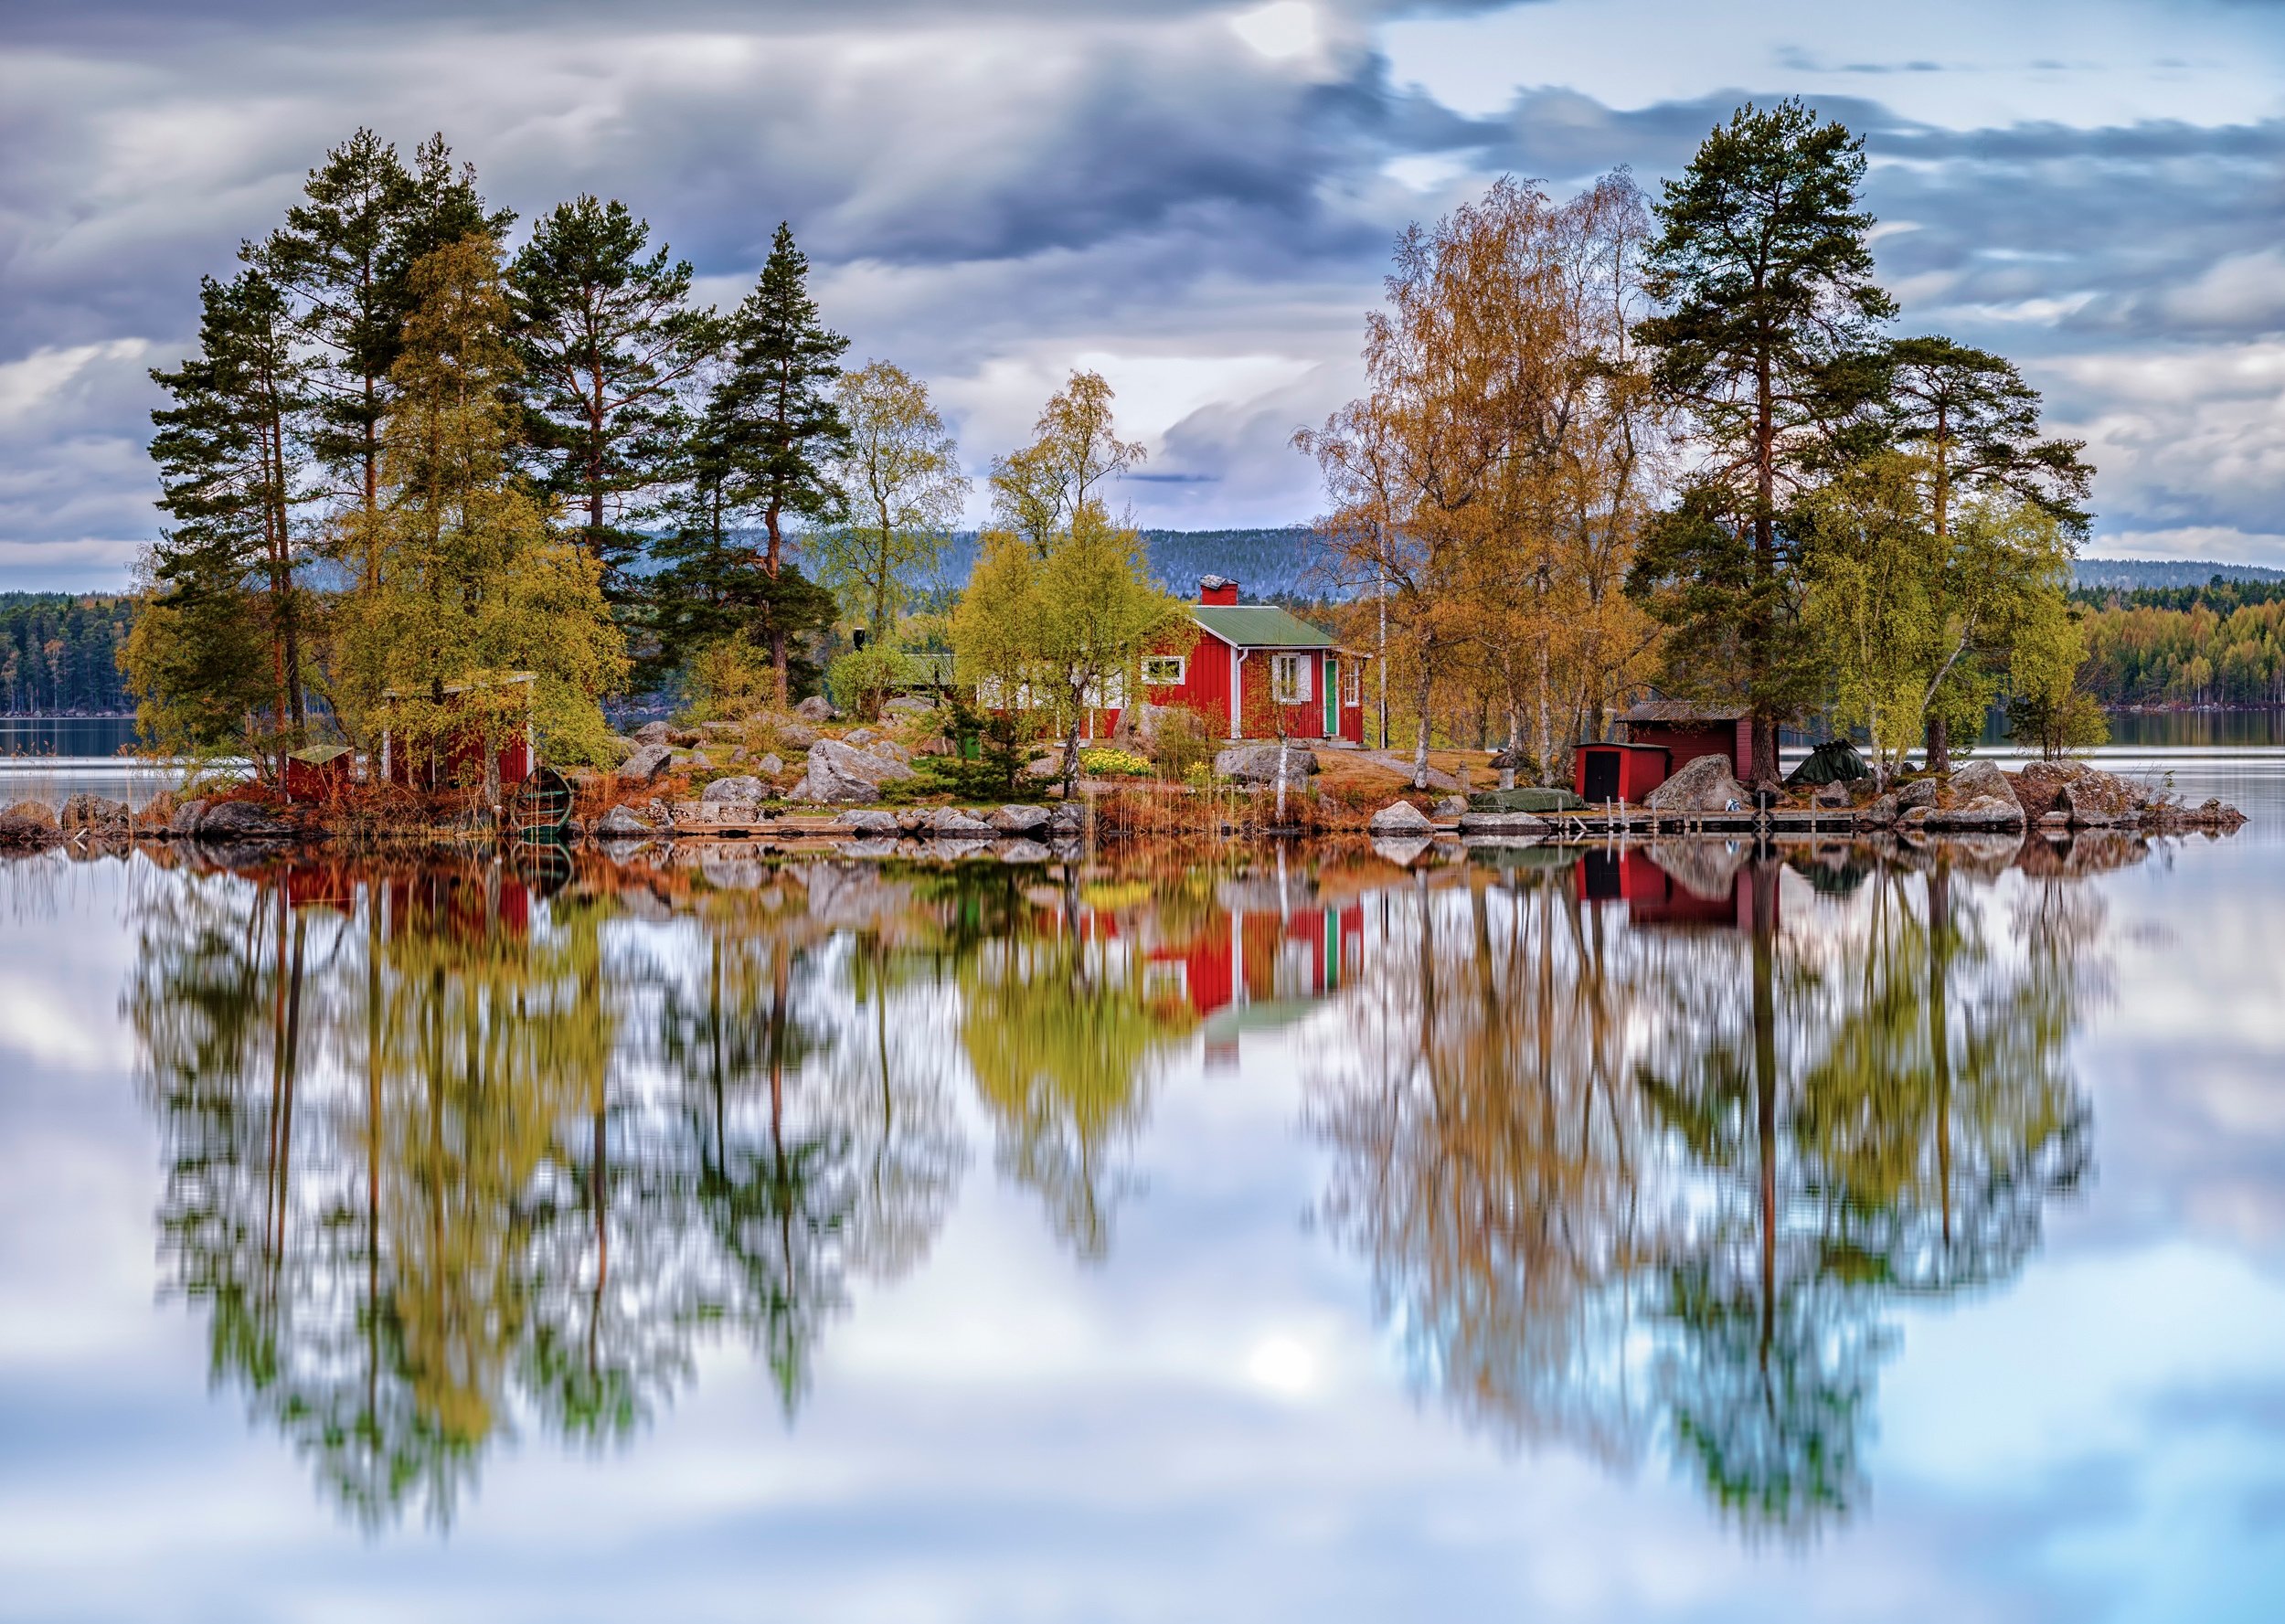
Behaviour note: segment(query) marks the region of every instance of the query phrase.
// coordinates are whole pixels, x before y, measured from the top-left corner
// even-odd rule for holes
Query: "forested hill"
[[[134,709],[114,656],[133,621],[133,600],[119,596],[0,591],[0,714],[125,714]]]
[[[1185,597],[1194,594],[1199,576],[1215,573],[1238,580],[1247,600],[1320,600],[1332,594],[1312,576],[1312,531],[1305,525],[1266,528],[1186,531],[1141,530],[1152,573],[1165,589]],[[955,536],[931,584],[940,590],[956,590],[966,582],[977,555],[977,537],[972,531]]]
[[[2073,565],[2074,587],[2080,589],[2111,589],[2129,591],[2149,589],[2202,588],[2214,580],[2249,581],[2285,581],[2285,569],[2204,560],[2081,559]]]

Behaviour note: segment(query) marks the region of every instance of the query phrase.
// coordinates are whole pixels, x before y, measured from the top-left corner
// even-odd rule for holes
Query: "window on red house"
[[[1186,674],[1186,659],[1181,656],[1149,656],[1142,662],[1142,680],[1146,686],[1179,686],[1185,682]]]
[[[1281,653],[1272,656],[1272,694],[1276,703],[1295,704],[1307,701],[1312,695],[1310,672],[1313,660],[1311,656],[1296,653]]]

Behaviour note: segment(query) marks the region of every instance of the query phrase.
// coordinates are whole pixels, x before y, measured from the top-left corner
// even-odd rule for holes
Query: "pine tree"
[[[671,259],[664,244],[648,253],[648,227],[622,205],[584,195],[538,220],[531,241],[516,255],[510,276],[529,411],[528,430],[547,465],[546,487],[569,500],[581,516],[580,539],[616,591],[621,571],[643,546],[643,537],[621,522],[674,472],[678,444],[687,430],[679,393],[720,342],[720,323],[688,304],[692,267]]]
[[[379,507],[380,425],[389,405],[389,372],[401,348],[401,330],[414,303],[409,283],[412,266],[433,249],[479,231],[498,239],[515,218],[510,211],[488,211],[477,192],[473,166],[454,167],[441,134],[421,143],[411,171],[370,129],[361,128],[309,173],[302,201],[289,210],[285,223],[260,242],[242,245],[241,258],[260,270],[294,301],[297,331],[317,352],[309,371],[307,450],[334,480],[335,505],[347,516],[341,540],[369,585],[373,565],[370,541],[359,539],[371,526]]]
[[[156,410],[151,452],[162,473],[161,506],[176,522],[150,553],[146,568],[161,617],[133,647],[130,673],[154,731],[191,745],[219,743],[256,705],[256,673],[265,676],[273,734],[300,730],[303,718],[304,655],[292,509],[305,494],[292,483],[299,455],[291,434],[304,400],[305,371],[294,354],[290,310],[282,291],[262,272],[250,269],[227,283],[202,280],[200,351],[175,371],[150,374],[175,403]],[[179,685],[183,673],[205,673],[206,686],[194,695]]]
[[[795,245],[789,225],[781,223],[757,284],[730,320],[730,363],[708,406],[721,427],[733,502],[761,517],[766,543],[760,560],[764,573],[774,580],[783,571],[785,522],[790,518],[824,522],[835,518],[843,505],[830,472],[831,460],[845,451],[849,437],[833,392],[848,340],[825,327],[807,288],[808,263]],[[780,704],[788,698],[788,621],[781,616],[769,632]]]
[[[1666,308],[1637,327],[1638,337],[1655,349],[1654,377],[1668,398],[1694,417],[1709,456],[1696,488],[1637,566],[1635,585],[1680,634],[1671,651],[1680,664],[1701,663],[1713,649],[1734,654],[1752,716],[1752,777],[1777,779],[1777,726],[1802,697],[1801,673],[1783,646],[1784,617],[1799,589],[1781,536],[1783,508],[1831,454],[1832,435],[1864,409],[1875,327],[1896,313],[1893,301],[1872,281],[1871,217],[1857,207],[1865,164],[1861,140],[1791,99],[1764,111],[1749,104],[1706,138],[1680,180],[1667,181],[1655,212],[1663,230],[1645,256],[1645,286]],[[1720,563],[1731,589],[1712,593],[1699,566]],[[1708,526],[1736,532],[1742,550],[1709,532]]]

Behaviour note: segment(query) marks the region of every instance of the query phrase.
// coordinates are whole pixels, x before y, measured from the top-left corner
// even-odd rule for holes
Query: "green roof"
[[[1209,632],[1238,647],[1331,648],[1336,645],[1333,636],[1296,617],[1282,608],[1271,605],[1248,605],[1228,606],[1192,605],[1189,611]]]

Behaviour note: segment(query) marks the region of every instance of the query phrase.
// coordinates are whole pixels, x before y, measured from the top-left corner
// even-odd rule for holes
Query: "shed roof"
[[[309,746],[289,752],[289,759],[314,766],[322,766],[349,753],[349,748],[346,744],[332,743]]]
[[[1715,725],[1733,723],[1749,715],[1749,708],[1744,706],[1718,706],[1675,700],[1657,699],[1639,702],[1619,719],[1628,723],[1646,723],[1659,725]]]
[[[1335,647],[1334,637],[1275,605],[1192,606],[1189,611],[1206,631],[1236,647],[1324,649]]]

